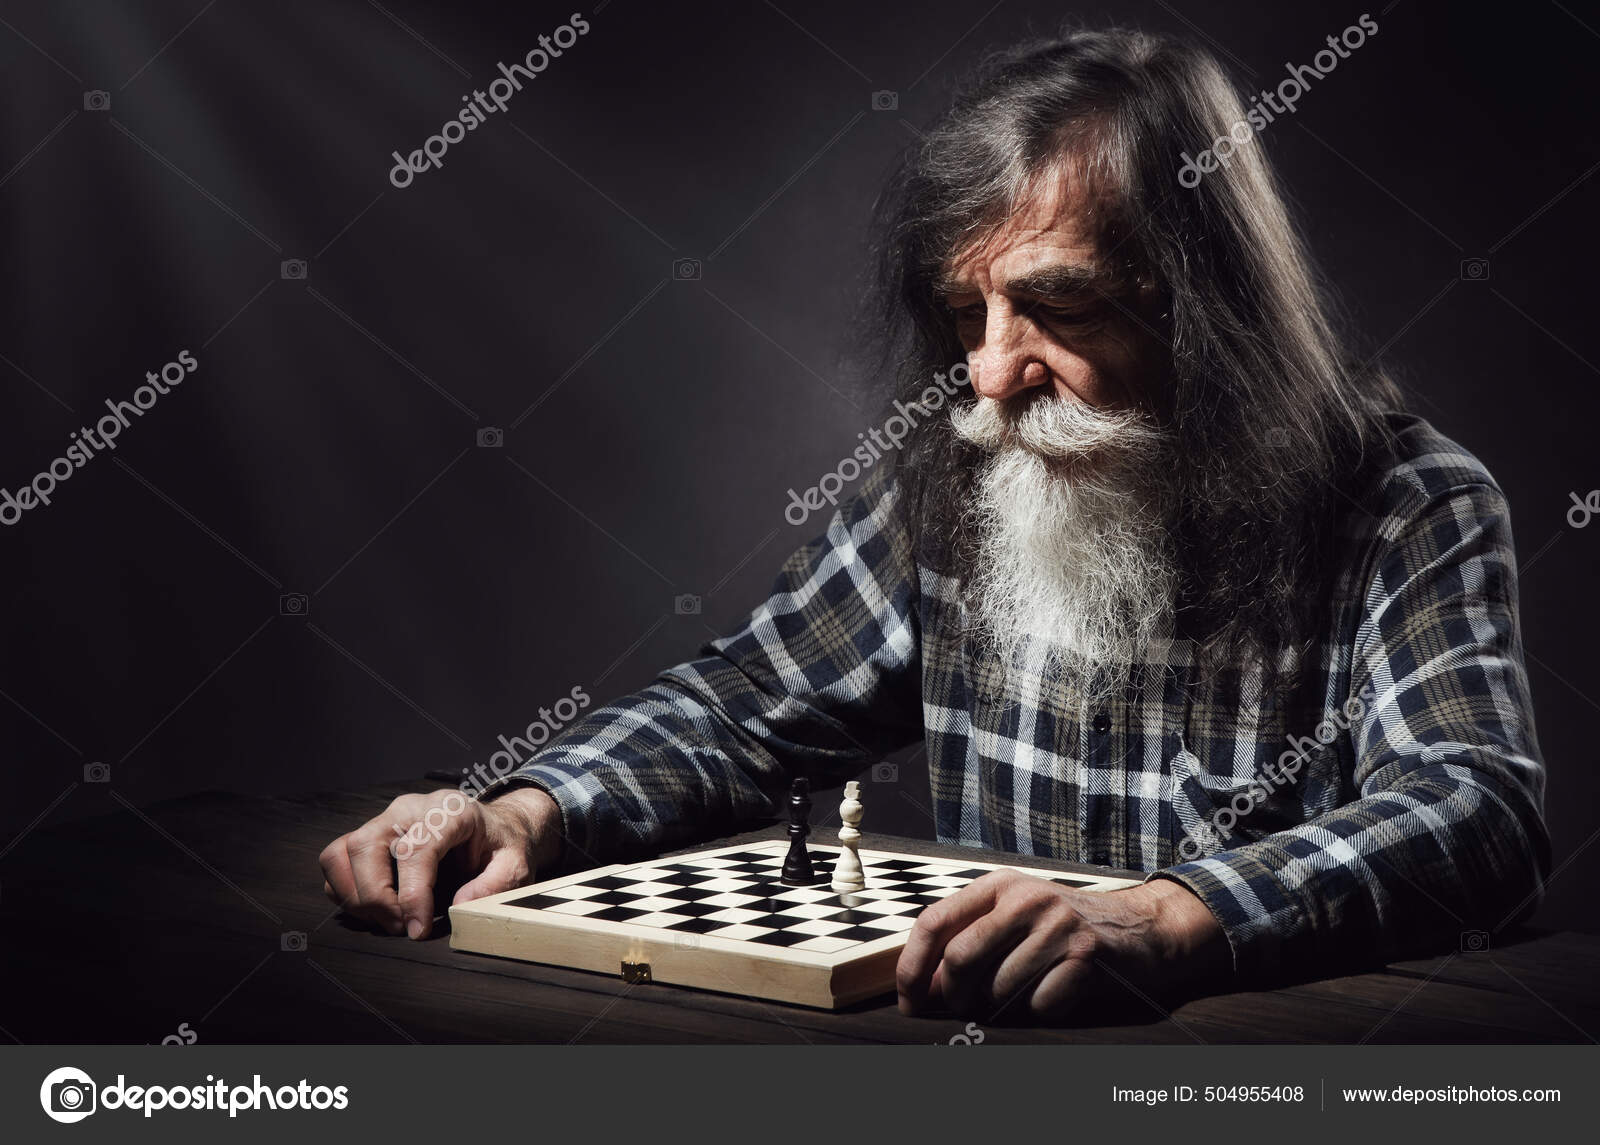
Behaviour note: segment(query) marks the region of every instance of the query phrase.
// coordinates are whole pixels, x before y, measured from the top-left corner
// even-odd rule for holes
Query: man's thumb
[[[525,858],[516,848],[506,847],[494,852],[484,870],[456,892],[452,902],[458,904],[518,887],[529,881],[531,875]]]

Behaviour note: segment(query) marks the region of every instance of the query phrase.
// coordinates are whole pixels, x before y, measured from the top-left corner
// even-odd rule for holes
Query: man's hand
[[[535,788],[515,788],[485,802],[470,800],[454,789],[400,796],[382,813],[358,829],[333,841],[320,855],[325,893],[347,911],[395,934],[406,933],[414,940],[428,937],[435,912],[434,891],[441,863],[448,856],[469,880],[456,892],[453,902],[460,903],[532,882],[536,871],[553,863],[559,855],[561,822],[559,810],[549,795]]]
[[[1097,893],[1077,890],[1014,871],[1000,870],[979,879],[920,913],[897,966],[900,1011],[911,1014],[942,1008],[977,1019],[1062,1021],[1090,1002],[1131,994],[1118,976],[1145,994],[1167,998],[1223,977],[1231,964],[1229,945],[1218,923],[1201,901],[1179,883],[1164,878],[1121,891]]]

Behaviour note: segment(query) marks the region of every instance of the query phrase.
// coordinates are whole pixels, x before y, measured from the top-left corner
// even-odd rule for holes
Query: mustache
[[[1019,449],[1045,460],[1060,462],[1083,461],[1113,452],[1130,461],[1156,458],[1167,444],[1167,436],[1142,409],[1130,407],[1106,409],[1040,392],[1025,393],[1001,400],[981,396],[969,406],[951,408],[951,425],[958,438],[990,454]]]

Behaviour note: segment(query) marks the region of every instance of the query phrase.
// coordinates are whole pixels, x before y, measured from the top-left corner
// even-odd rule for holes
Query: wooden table
[[[33,830],[0,859],[0,1037],[28,1043],[293,1042],[944,1043],[965,1028],[956,1018],[902,1018],[891,996],[833,1014],[656,984],[631,986],[616,978],[452,952],[443,937],[419,943],[368,933],[345,921],[322,896],[317,857],[324,844],[382,809],[392,795],[428,786],[414,781],[346,793],[289,799],[206,793],[139,809],[112,793],[114,813],[85,822]],[[1491,949],[1393,965],[1383,971],[1266,992],[1240,993],[1194,1001],[1167,1015],[1152,1008],[1125,1024],[1094,1028],[985,1030],[988,1042],[1126,1043],[1328,1042],[1473,1043],[1586,1042],[1600,1037],[1599,936],[1526,932]],[[869,837],[866,844],[938,855],[936,845]],[[1072,867],[1028,858],[1030,866]]]

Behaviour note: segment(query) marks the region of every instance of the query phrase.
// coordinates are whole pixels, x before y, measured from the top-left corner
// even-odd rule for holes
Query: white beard
[[[983,397],[970,407],[951,410],[955,434],[989,453],[978,479],[972,513],[978,539],[977,564],[968,587],[982,635],[1004,662],[1061,671],[1091,703],[1102,702],[1121,686],[1126,670],[1161,632],[1170,631],[1178,577],[1165,517],[1170,501],[1168,437],[1134,410],[1107,411],[1040,393],[1002,403]]]

